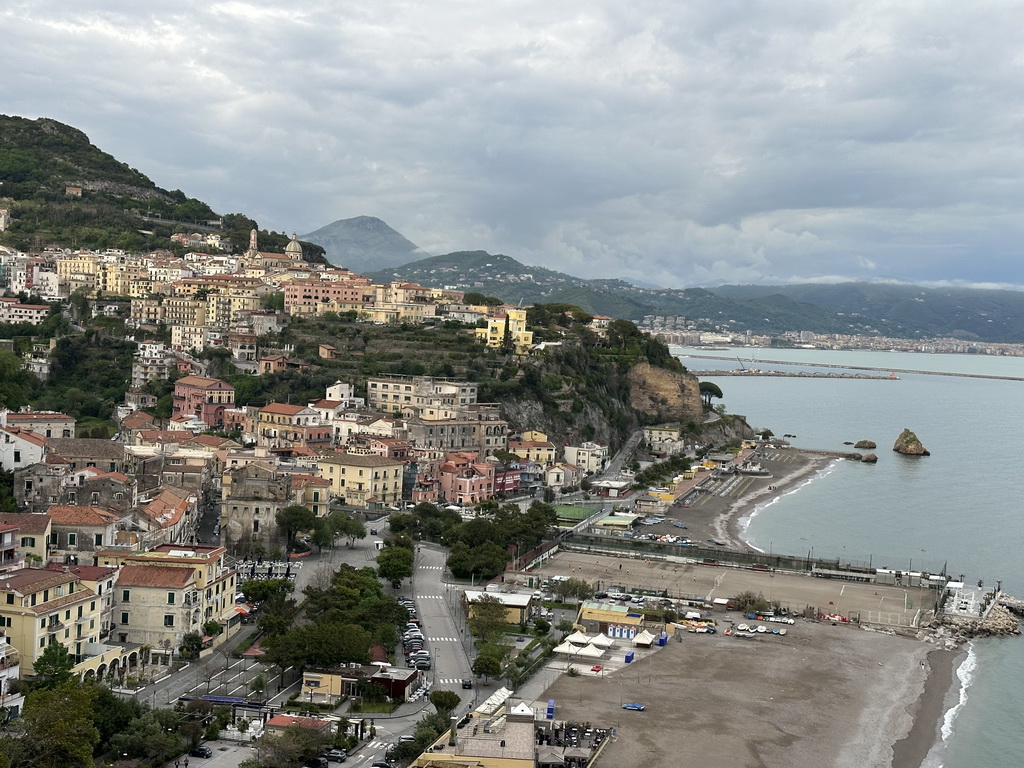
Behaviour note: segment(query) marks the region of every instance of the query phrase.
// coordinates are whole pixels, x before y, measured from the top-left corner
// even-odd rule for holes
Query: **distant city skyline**
[[[17,0],[0,11],[10,45],[2,112],[60,120],[86,132],[97,146],[150,176],[159,185],[204,200],[220,213],[245,212],[269,230],[309,232],[344,217],[377,216],[426,251],[485,250],[586,278],[614,277],[668,287],[745,283],[874,280],[1024,289],[1020,255],[1024,170],[1019,113],[1024,9],[985,2],[963,5],[865,3],[836,5],[797,0],[784,4],[641,3],[504,1],[490,3],[308,2],[300,6],[241,0],[175,3],[173,10],[115,0],[78,4]]]

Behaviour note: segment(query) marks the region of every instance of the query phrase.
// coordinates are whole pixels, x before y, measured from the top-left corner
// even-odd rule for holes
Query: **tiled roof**
[[[53,505],[46,511],[55,525],[79,525],[104,527],[118,520],[118,516],[108,511],[98,507]]]
[[[17,526],[21,534],[44,534],[49,530],[51,522],[51,517],[47,514],[9,513],[0,515],[0,522],[5,524]]]
[[[306,409],[306,406],[293,405],[275,402],[267,405],[260,409],[260,413],[265,413],[287,415],[294,415]]]
[[[49,563],[46,567],[47,570],[73,574],[85,581],[98,581],[118,573],[118,568],[111,566],[64,565],[57,563]]]
[[[37,569],[27,568],[20,570],[0,574],[0,589],[11,590],[24,594],[51,588],[63,584],[78,581],[78,577],[70,573],[56,572],[45,569]]]
[[[25,441],[40,446],[46,445],[47,438],[35,433],[19,427],[11,426],[13,427],[0,427],[0,430]]]
[[[119,442],[96,438],[49,438],[46,442],[46,446],[49,452],[66,458],[73,457],[85,457],[99,459],[124,460],[124,446]]]
[[[231,385],[221,380],[213,378],[196,375],[189,375],[177,380],[174,385],[191,386],[201,388],[211,388],[220,385],[228,389],[232,389]]]
[[[194,577],[194,569],[176,566],[146,565],[124,565],[121,570],[116,583],[120,587],[147,587],[177,589],[183,588],[192,582]]]
[[[9,413],[7,416],[7,421],[9,425],[16,425],[20,422],[25,423],[31,423],[35,421],[68,420],[73,422],[74,418],[63,413],[49,412],[31,412],[29,413]]]

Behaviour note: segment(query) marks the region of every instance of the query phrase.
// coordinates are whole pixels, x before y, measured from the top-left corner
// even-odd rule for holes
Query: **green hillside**
[[[168,239],[173,233],[201,229],[220,232],[240,248],[246,247],[250,229],[259,226],[243,214],[219,215],[205,203],[180,191],[162,189],[145,175],[95,146],[82,131],[48,118],[31,119],[0,115],[0,206],[11,209],[13,225],[0,235],[0,243],[30,252],[51,245],[92,249],[118,248],[135,252],[163,248],[178,252],[183,250]],[[261,249],[281,251],[290,239],[286,233],[263,231],[260,238]],[[304,257],[309,261],[324,261],[322,247],[303,242]]]

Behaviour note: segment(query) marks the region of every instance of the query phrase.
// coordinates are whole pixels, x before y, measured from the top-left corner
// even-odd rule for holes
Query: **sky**
[[[0,8],[4,70],[0,113],[50,117],[84,130],[97,146],[146,174],[160,186],[204,200],[220,213],[243,212],[271,230],[308,233],[339,218],[376,215],[429,253],[481,249],[587,278],[612,277],[675,288],[718,284],[866,280],[1024,288],[1024,218],[1024,6],[1019,2],[822,2],[818,0],[743,2],[552,0],[370,0],[281,2],[184,0],[168,3],[8,0]]]

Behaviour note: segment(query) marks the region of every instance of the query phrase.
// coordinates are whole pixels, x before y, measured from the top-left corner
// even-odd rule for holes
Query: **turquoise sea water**
[[[1024,443],[1024,382],[899,373],[899,381],[843,379],[708,377],[722,388],[727,411],[745,415],[752,426],[797,435],[790,442],[800,448],[851,450],[843,442],[869,438],[878,444],[876,466],[840,460],[794,491],[759,508],[750,519],[745,536],[753,546],[778,552],[831,556],[883,566],[964,574],[969,583],[1002,581],[1004,591],[1024,598],[1024,520],[1021,515],[1024,496],[1024,472],[1018,446]],[[1020,766],[1019,726],[1024,714],[1024,637],[976,642],[959,674],[966,686],[951,697],[954,703],[966,695],[962,705],[948,715],[943,734],[925,765],[949,768]],[[761,350],[738,349],[713,355],[738,355],[746,366],[819,372],[825,369],[799,366],[805,362],[1024,377],[1024,358],[872,352],[867,351]],[[907,458],[890,450],[903,427],[914,430],[932,456]],[[686,350],[675,350],[691,370],[738,368],[740,363],[686,358]],[[794,361],[790,367],[760,362],[766,359]]]

